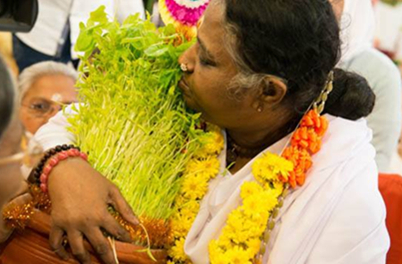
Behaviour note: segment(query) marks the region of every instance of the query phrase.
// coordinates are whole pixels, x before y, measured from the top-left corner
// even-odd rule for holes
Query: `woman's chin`
[[[200,112],[200,111],[197,106],[197,105],[191,97],[185,94],[183,94],[183,97],[186,107],[193,112]]]

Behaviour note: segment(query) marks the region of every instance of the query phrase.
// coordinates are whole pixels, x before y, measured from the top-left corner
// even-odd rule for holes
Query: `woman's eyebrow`
[[[206,47],[202,40],[201,40],[199,36],[197,36],[197,41],[201,49],[206,55],[208,58],[214,60],[214,57],[209,51]]]

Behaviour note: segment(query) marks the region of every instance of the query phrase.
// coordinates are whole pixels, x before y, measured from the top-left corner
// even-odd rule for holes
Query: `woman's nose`
[[[194,45],[188,49],[179,57],[178,61],[183,72],[190,73],[192,73],[194,70],[195,64],[195,60]]]

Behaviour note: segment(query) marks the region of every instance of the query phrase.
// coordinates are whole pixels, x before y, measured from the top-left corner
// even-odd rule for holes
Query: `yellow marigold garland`
[[[252,170],[254,176],[258,182],[245,182],[241,187],[241,197],[244,203],[229,214],[227,222],[218,240],[212,241],[209,245],[210,263],[248,263],[252,264],[255,257],[260,250],[260,243],[263,234],[267,227],[272,212],[278,204],[278,198],[282,193],[284,184],[280,182],[280,177],[287,177],[294,168],[293,163],[270,152],[264,154],[253,163]],[[221,258],[222,253],[226,258]]]
[[[175,241],[168,251],[169,256],[171,260],[167,263],[192,263],[185,254],[184,249],[184,245],[185,239],[199,211],[200,203],[202,199],[208,191],[208,184],[210,180],[216,177],[219,171],[220,165],[218,158],[218,154],[222,151],[224,144],[223,135],[218,127],[208,124],[203,146],[188,163],[184,172],[182,188],[175,202],[175,213],[172,217],[171,224],[172,226],[171,231]]]
[[[245,182],[241,187],[241,196],[243,204],[229,214],[226,224],[219,238],[210,242],[209,247],[210,264],[234,264],[261,263],[270,233],[275,224],[274,220],[283,202],[288,186],[294,188],[304,184],[307,170],[312,166],[311,156],[319,151],[321,144],[321,140],[328,126],[328,121],[314,109],[309,111],[303,118],[299,126],[293,134],[290,145],[286,148],[281,156],[270,153],[265,153],[255,160],[252,166],[252,172],[257,182]],[[172,232],[174,239],[174,244],[169,250],[170,263],[187,264],[191,262],[184,252],[184,245],[185,239],[198,213],[200,202],[208,190],[208,182],[219,173],[219,162],[217,156],[223,148],[223,138],[218,128],[214,128],[209,134],[208,139],[210,143],[189,162],[185,171],[182,189],[176,201],[176,212],[172,220]]]

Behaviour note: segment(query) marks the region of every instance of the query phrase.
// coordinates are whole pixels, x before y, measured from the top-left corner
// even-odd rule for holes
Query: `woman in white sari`
[[[197,216],[185,240],[184,251],[194,264],[209,264],[208,246],[210,241],[219,237],[230,212],[241,204],[240,187],[244,182],[255,181],[252,171],[252,163],[266,151],[276,154],[281,154],[299,121],[324,88],[332,82],[328,77],[334,71],[334,91],[329,95],[324,112],[329,122],[329,128],[322,140],[322,148],[313,158],[313,166],[307,173],[306,182],[292,191],[285,200],[263,255],[263,263],[284,264],[318,263],[373,264],[385,263],[385,256],[389,246],[389,240],[385,225],[385,208],[377,187],[377,171],[374,159],[375,151],[370,144],[371,132],[363,118],[369,114],[373,108],[375,97],[364,79],[357,75],[334,68],[339,57],[340,40],[337,22],[329,2],[324,0],[277,0],[269,1],[259,0],[247,1],[213,0],[205,13],[205,19],[199,30],[197,43],[184,53],[179,62],[185,75],[179,85],[183,92],[184,99],[189,107],[200,112],[205,120],[218,125],[224,129],[226,146],[220,155],[221,167],[219,174],[210,184]],[[66,257],[61,240],[66,232],[73,252],[82,263],[89,263],[88,255],[82,244],[83,236],[87,237],[107,263],[113,263],[112,255],[107,249],[106,239],[92,234],[111,224],[103,222],[106,205],[111,203],[130,221],[134,221],[132,214],[113,185],[80,159],[67,159],[54,168],[49,179],[49,192],[53,205],[53,228],[50,238],[51,245],[59,255]],[[58,144],[69,143],[75,139],[64,129],[68,124],[60,113],[38,132],[35,138],[48,148]],[[229,174],[225,168],[232,163]]]

